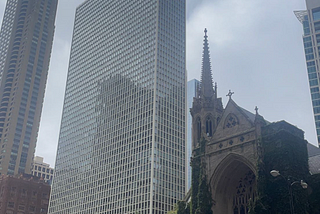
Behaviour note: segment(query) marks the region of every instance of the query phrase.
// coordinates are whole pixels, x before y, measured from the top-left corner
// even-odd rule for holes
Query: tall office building
[[[192,156],[192,117],[190,112],[189,109],[192,108],[193,98],[196,97],[199,90],[200,85],[200,81],[195,79],[194,79],[187,82],[187,108],[188,106],[187,113],[188,111],[187,118],[187,142],[186,147],[187,147],[186,151],[187,163],[187,169],[186,167],[187,173],[187,192],[191,187],[191,175],[192,171],[190,163],[190,160]]]
[[[76,12],[72,45],[61,127],[51,196],[49,208],[49,213],[73,213],[94,214],[101,213],[124,214],[163,214],[172,209],[175,203],[184,197],[185,191],[185,86],[186,82],[185,73],[185,0],[152,0],[148,1],[136,0],[87,0],[77,8]]]
[[[18,0],[7,0],[6,7],[2,23],[2,25],[0,33],[0,80],[2,75],[3,71],[9,44],[12,32],[13,25],[15,20],[14,17],[16,12],[17,4]],[[1,80],[0,83],[1,85]]]
[[[307,68],[308,76],[313,108],[314,116],[316,127],[317,136],[319,145],[320,145],[320,90],[319,92],[320,84],[320,79],[319,75],[320,71],[320,0],[306,0],[307,10],[295,11],[295,14],[300,22],[302,23],[304,33],[303,38],[304,46]]]
[[[52,45],[54,30],[54,26],[57,4],[57,0],[8,0],[0,33],[1,37],[0,44],[0,65],[1,73],[0,98],[0,173],[5,174],[12,175],[20,173],[31,173],[32,164],[36,143],[45,88]]]

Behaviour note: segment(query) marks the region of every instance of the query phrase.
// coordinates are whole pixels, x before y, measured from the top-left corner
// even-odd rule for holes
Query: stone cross
[[[233,91],[232,93],[230,89],[229,92],[226,96],[230,96],[229,97],[230,100],[231,98],[234,93]]]

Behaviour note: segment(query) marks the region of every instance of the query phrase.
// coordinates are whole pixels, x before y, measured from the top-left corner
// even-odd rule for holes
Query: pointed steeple
[[[207,32],[207,28],[203,31],[205,32],[204,41],[203,53],[202,64],[201,82],[200,89],[200,97],[213,97],[214,95],[213,84],[211,66],[210,57]]]

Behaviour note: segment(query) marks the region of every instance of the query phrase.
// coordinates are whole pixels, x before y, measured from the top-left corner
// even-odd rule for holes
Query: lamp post
[[[290,208],[291,214],[294,214],[294,205],[293,201],[292,186],[295,184],[300,184],[303,189],[307,189],[308,185],[307,183],[302,180],[298,181],[291,182],[290,177],[289,177],[286,179],[283,175],[282,176],[278,170],[271,170],[270,173],[273,177],[277,177],[279,176],[283,178],[287,183],[288,185],[288,189],[290,197]]]

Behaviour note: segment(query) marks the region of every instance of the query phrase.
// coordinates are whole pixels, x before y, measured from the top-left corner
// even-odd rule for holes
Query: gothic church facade
[[[191,164],[193,168],[192,181],[192,191],[191,196],[192,204],[191,213],[207,213],[202,210],[201,206],[208,206],[200,203],[209,203],[213,214],[248,214],[250,205],[259,200],[258,187],[258,175],[265,172],[267,179],[272,180],[273,179],[268,172],[275,169],[285,173],[294,174],[291,170],[290,163],[294,169],[295,162],[287,159],[283,162],[290,164],[286,166],[279,164],[270,162],[268,158],[278,148],[283,148],[278,150],[279,156],[282,152],[288,156],[295,152],[298,146],[302,155],[298,156],[297,161],[307,162],[306,142],[304,139],[303,131],[283,121],[274,123],[270,123],[263,118],[258,112],[258,108],[254,114],[242,108],[236,104],[232,98],[232,92],[229,90],[229,100],[225,108],[223,108],[222,99],[217,97],[217,84],[213,84],[208,41],[207,30],[205,30],[202,67],[201,82],[198,94],[194,99],[192,108],[190,110],[192,117],[193,154]],[[203,202],[203,192],[202,179],[205,180],[210,198],[210,202]],[[308,166],[304,164],[302,167],[302,177],[308,174]],[[263,164],[263,170],[260,169]],[[286,171],[289,166],[289,172]]]

